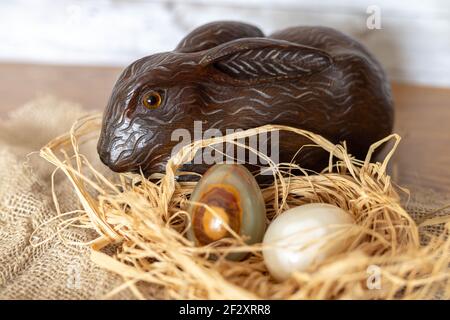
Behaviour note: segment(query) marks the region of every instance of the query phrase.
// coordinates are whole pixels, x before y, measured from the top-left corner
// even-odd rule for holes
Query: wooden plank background
[[[394,84],[393,88],[396,110],[395,132],[399,133],[403,139],[391,163],[390,170],[395,182],[405,186],[413,185],[441,192],[450,192],[450,89],[443,89],[400,84]],[[10,64],[0,64],[0,98],[0,115],[3,119],[9,111],[42,94],[51,94],[62,99],[73,101],[82,104],[86,109],[102,111],[111,92],[111,88],[122,68],[103,67],[48,66],[38,65]]]
[[[401,1],[379,0],[321,0],[159,0],[147,1],[125,0],[84,1],[76,0],[49,0],[15,1],[0,1],[0,60],[66,64],[116,65],[123,66],[138,58],[155,52],[171,50],[186,33],[201,24],[215,20],[229,19],[246,21],[258,25],[267,33],[292,25],[322,25],[336,28],[353,36],[361,41],[379,58],[393,81],[442,86],[450,86],[450,1],[445,0],[423,1],[417,0]],[[368,29],[366,23],[369,16],[367,9],[375,3],[380,10],[381,29]]]

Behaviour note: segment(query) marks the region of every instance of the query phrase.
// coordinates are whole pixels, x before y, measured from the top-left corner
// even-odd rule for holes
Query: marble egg
[[[186,235],[198,245],[206,245],[221,239],[232,236],[226,228],[226,225],[239,235],[246,237],[246,244],[261,242],[265,229],[266,210],[264,200],[260,189],[254,177],[244,166],[237,164],[216,164],[206,172],[197,184],[190,198],[190,203],[188,209],[191,219],[191,227]],[[244,252],[228,254],[227,258],[233,260],[241,260],[248,254]],[[205,207],[195,203],[202,203],[207,205],[215,212],[213,213]]]
[[[354,225],[353,217],[348,213],[340,208],[333,205],[320,203],[313,203],[292,208],[286,211],[273,220],[269,226],[264,236],[263,243],[263,255],[265,263],[271,275],[276,279],[280,281],[286,280],[296,271],[305,271],[312,263],[321,261],[330,255],[340,253],[345,247],[345,240],[340,240],[332,239],[332,234],[338,230],[350,228]]]

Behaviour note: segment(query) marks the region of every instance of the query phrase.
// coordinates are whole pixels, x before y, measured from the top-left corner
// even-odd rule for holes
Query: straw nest
[[[121,275],[125,281],[110,296],[127,287],[139,298],[198,299],[405,299],[450,298],[449,269],[450,240],[448,236],[450,219],[436,221],[445,224],[444,232],[439,235],[419,234],[419,227],[401,205],[399,193],[405,191],[394,186],[385,169],[400,140],[399,136],[394,134],[374,144],[363,161],[354,158],[346,152],[345,145],[335,145],[318,135],[294,128],[269,125],[221,137],[197,141],[179,151],[167,164],[165,174],[156,175],[157,183],[135,174],[101,174],[79,150],[82,144],[97,139],[101,122],[100,115],[86,116],[75,123],[70,132],[51,141],[41,151],[41,156],[56,166],[70,180],[82,206],[79,211],[66,213],[59,212],[60,229],[68,226],[94,229],[99,236],[86,245],[91,245],[91,259],[100,266]],[[297,177],[289,173],[289,169],[296,168],[294,164],[272,164],[275,174],[275,182],[262,190],[267,210],[267,224],[286,209],[307,203],[320,202],[335,204],[353,215],[356,223],[350,232],[332,235],[346,238],[346,250],[310,267],[307,271],[295,273],[288,281],[277,282],[270,276],[263,261],[261,244],[246,246],[239,237],[227,240],[228,247],[213,245],[198,248],[184,236],[190,222],[186,209],[195,182],[179,182],[175,179],[177,170],[182,164],[191,160],[197,150],[223,142],[239,143],[235,140],[273,130],[286,130],[308,138],[316,145],[330,152],[330,165],[320,173],[305,172]],[[389,141],[393,147],[382,162],[372,163],[371,158],[375,150]],[[243,261],[229,261],[223,257],[230,251],[251,251],[251,255]],[[58,198],[54,190],[54,199],[58,211]],[[207,259],[213,252],[219,259]],[[420,241],[420,236],[426,237],[425,243]]]

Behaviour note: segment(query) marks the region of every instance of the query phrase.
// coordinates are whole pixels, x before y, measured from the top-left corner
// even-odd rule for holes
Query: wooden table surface
[[[441,192],[450,193],[450,88],[434,88],[400,84],[393,84],[393,93],[395,101],[396,115],[396,122],[394,131],[402,136],[402,141],[391,163],[390,171],[395,181],[401,185],[414,185]],[[3,118],[8,111],[19,106],[41,94],[51,94],[60,98],[77,102],[89,109],[101,110],[105,105],[115,81],[121,69],[110,67],[87,67],[9,64],[0,64],[0,114]]]

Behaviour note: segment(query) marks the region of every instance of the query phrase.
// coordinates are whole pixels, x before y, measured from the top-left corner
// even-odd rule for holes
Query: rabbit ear
[[[238,39],[213,48],[207,51],[206,55],[201,59],[200,64],[203,66],[213,66],[221,72],[238,81],[255,82],[273,81],[275,79],[282,79],[295,78],[319,72],[332,64],[332,58],[324,51],[314,48],[282,40],[263,38],[252,38],[250,39]]]

